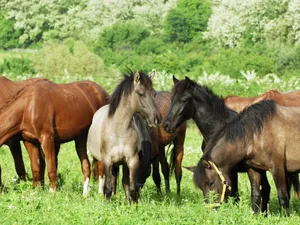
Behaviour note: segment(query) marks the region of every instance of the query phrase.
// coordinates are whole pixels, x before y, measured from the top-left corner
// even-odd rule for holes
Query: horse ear
[[[202,158],[202,163],[205,168],[210,169],[211,168],[211,164],[207,161],[203,159]]]
[[[176,84],[180,81],[175,77],[175,76],[174,74],[173,77],[173,83]]]
[[[136,71],[134,75],[134,82],[135,84],[139,82],[140,80],[140,72],[138,71]]]
[[[154,69],[149,73],[149,78],[152,80],[154,78],[155,74],[156,73]]]
[[[192,80],[188,77],[186,76],[185,76],[185,80],[189,82]]]
[[[189,166],[187,167],[183,166],[183,168],[184,168],[191,172],[194,172],[196,168],[196,166]]]

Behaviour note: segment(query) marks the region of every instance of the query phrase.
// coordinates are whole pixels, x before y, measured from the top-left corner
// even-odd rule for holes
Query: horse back
[[[48,80],[44,80],[35,84],[26,95],[26,104],[24,116],[23,130],[29,130],[32,136],[39,138],[42,133],[53,134],[61,142],[66,142],[72,140],[77,136],[87,131],[92,121],[93,116],[97,109],[107,103],[108,93],[94,82],[88,81],[75,82],[67,84],[56,84]]]

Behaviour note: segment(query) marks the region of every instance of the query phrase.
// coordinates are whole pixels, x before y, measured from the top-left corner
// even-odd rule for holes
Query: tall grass
[[[0,206],[1,224],[299,224],[300,218],[300,202],[292,196],[291,205],[291,217],[287,218],[281,216],[277,199],[277,192],[270,174],[268,174],[271,187],[270,215],[266,217],[253,215],[251,209],[250,186],[247,174],[239,174],[239,183],[240,201],[237,205],[231,200],[220,207],[217,211],[206,208],[201,191],[196,189],[192,180],[192,173],[183,169],[182,190],[180,197],[176,195],[175,179],[171,177],[171,194],[167,195],[164,190],[162,194],[156,194],[156,189],[151,177],[147,181],[142,191],[140,200],[138,204],[127,205],[124,192],[119,183],[117,194],[108,202],[97,194],[97,182],[92,182],[88,197],[82,197],[83,176],[81,172],[80,163],[76,153],[74,142],[63,144],[58,159],[58,184],[59,190],[55,193],[49,193],[49,182],[46,173],[46,183],[44,188],[32,188],[30,166],[28,155],[23,148],[24,159],[28,176],[28,182],[22,182],[18,181],[14,166],[12,157],[7,147],[1,147],[0,156],[0,162],[2,169],[2,178],[4,185],[0,198]],[[216,93],[224,96],[230,93],[236,93],[244,95],[257,94],[268,89],[276,87],[281,90],[285,90],[298,88],[297,78],[289,78],[292,80],[278,80],[274,74],[261,79],[255,77],[247,80],[241,75],[240,79],[233,79],[219,74],[207,75],[192,78],[213,88]],[[194,124],[190,120],[184,145],[185,151],[183,165],[188,166],[196,164],[202,154],[200,149],[202,138]],[[158,72],[155,82],[156,89],[170,90],[172,86],[171,75]],[[108,74],[109,79],[90,77],[98,82],[111,93],[119,78]],[[75,77],[70,77],[60,82],[70,82]],[[177,76],[184,79],[184,74]],[[85,79],[79,76],[75,79]],[[16,79],[24,79],[23,76]]]

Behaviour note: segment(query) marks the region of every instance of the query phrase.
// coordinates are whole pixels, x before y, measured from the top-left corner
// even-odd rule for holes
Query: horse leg
[[[93,165],[92,170],[93,168],[94,177],[95,179],[98,178],[99,185],[98,189],[98,193],[101,194],[103,194],[104,188],[104,171],[103,164],[100,160],[99,162],[96,158],[93,158]]]
[[[271,188],[267,178],[266,171],[261,171],[260,173],[261,177],[262,195],[262,213],[265,213],[267,216],[268,211],[268,207],[270,196],[270,192]]]
[[[252,209],[255,214],[257,214],[260,212],[261,196],[260,186],[261,182],[261,178],[260,174],[256,171],[250,168],[249,168],[247,172],[250,181],[251,187],[251,195],[252,205]]]
[[[233,168],[229,175],[230,177],[232,186],[230,187],[232,188],[231,192],[231,196],[234,197],[235,202],[239,202],[238,184],[238,173],[235,167],[234,170]]]
[[[139,158],[137,154],[136,156],[131,158],[128,163],[129,173],[129,184],[130,200],[131,200],[136,203],[138,202],[139,194],[139,190],[137,187],[137,176],[138,172]]]
[[[52,135],[45,135],[42,137],[41,144],[42,150],[45,156],[46,162],[47,163],[48,175],[50,182],[50,192],[56,191],[57,189],[56,180],[57,180],[56,161],[56,157],[55,148],[54,139]]]
[[[24,145],[27,150],[30,159],[33,183],[34,187],[37,187],[40,183],[43,187],[44,183],[44,179],[45,163],[44,156],[43,158],[40,152],[39,153],[39,148],[31,142],[24,140]]]
[[[87,139],[87,135],[85,134],[75,139],[75,145],[77,153],[78,156],[81,162],[81,166],[84,177],[83,193],[83,197],[87,195],[89,191],[89,187],[90,173],[91,173],[90,168],[90,163],[88,159],[86,145]]]
[[[170,171],[168,163],[166,157],[165,153],[165,149],[163,145],[159,145],[159,157],[161,166],[165,181],[165,185],[166,193],[170,193],[170,186],[169,177]]]
[[[110,161],[105,161],[103,162],[104,166],[105,176],[104,193],[106,199],[109,200],[110,200],[112,193],[112,165]]]
[[[153,169],[152,173],[152,177],[154,182],[156,186],[157,193],[161,193],[161,189],[160,184],[161,186],[161,179],[159,171],[159,158],[157,157],[153,160],[152,165],[152,169]]]
[[[282,167],[278,167],[273,169],[272,171],[273,179],[274,179],[278,194],[278,200],[280,205],[283,209],[286,216],[289,216],[289,200],[286,182],[286,175],[284,170],[279,168],[283,168],[283,165]]]
[[[113,166],[112,169],[112,194],[115,195],[116,193],[117,185],[117,181],[119,170],[119,166]]]
[[[129,182],[130,182],[129,179],[129,169],[127,165],[125,164],[121,167],[123,167],[123,175],[122,179],[123,189],[124,189],[126,198],[129,204],[130,204],[130,197]]]
[[[20,179],[26,181],[26,172],[22,155],[22,152],[19,137],[17,138],[12,138],[12,139],[8,141],[7,145],[8,145],[14,160],[15,168],[18,175]]]
[[[178,134],[174,142],[175,158],[175,176],[177,188],[177,193],[179,196],[181,189],[180,191],[180,187],[182,176],[182,162],[184,153],[184,149],[183,145],[185,137],[185,132],[182,134]]]

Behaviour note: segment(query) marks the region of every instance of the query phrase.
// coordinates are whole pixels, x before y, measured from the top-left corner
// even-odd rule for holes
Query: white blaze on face
[[[83,188],[83,196],[87,196],[89,192],[89,178],[87,178],[84,183]]]

